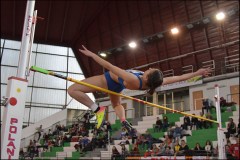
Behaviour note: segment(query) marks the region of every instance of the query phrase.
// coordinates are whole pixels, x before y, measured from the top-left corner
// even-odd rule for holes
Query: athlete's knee
[[[112,105],[113,108],[124,107],[120,104],[121,103]]]
[[[71,96],[73,93],[74,92],[71,88],[70,86],[67,90],[68,94]]]
[[[68,94],[71,96],[75,94],[76,90],[77,89],[73,86],[75,85],[71,85],[67,90]]]

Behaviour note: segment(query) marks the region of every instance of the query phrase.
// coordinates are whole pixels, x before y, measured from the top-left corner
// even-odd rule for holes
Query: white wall
[[[232,78],[218,81],[205,83],[201,85],[194,86],[190,86],[189,88],[190,102],[190,110],[194,110],[193,94],[191,94],[195,91],[199,91],[202,90],[203,92],[203,98],[207,98],[212,100],[213,101],[214,101],[215,89],[214,87],[217,83],[219,87],[220,97],[225,97],[223,98],[227,99],[227,95],[230,94],[230,86],[237,85],[239,85],[239,79],[237,76],[236,78]]]
[[[67,109],[65,109],[52,115],[42,120],[37,122],[34,124],[30,125],[30,126],[23,129],[22,131],[22,135],[21,139],[26,138],[32,135],[36,132],[36,128],[40,126],[41,124],[43,129],[47,128],[58,122],[63,122],[61,123],[65,125],[66,125],[67,113]],[[65,124],[64,123],[65,121]]]

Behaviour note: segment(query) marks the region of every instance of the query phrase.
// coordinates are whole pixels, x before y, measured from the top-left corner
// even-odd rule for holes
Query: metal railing
[[[193,65],[190,65],[182,67],[182,73],[184,74],[189,73],[193,73]]]
[[[239,71],[239,53],[237,53],[237,54],[225,57],[224,59],[226,70],[231,69],[235,72]],[[235,50],[234,52],[239,52],[239,50]]]
[[[172,69],[164,71],[163,72],[163,76],[166,77],[174,76],[174,70]]]
[[[214,76],[215,76],[215,61],[214,60],[210,60],[208,61],[202,62],[202,67],[205,68],[210,68],[212,70],[211,75]]]

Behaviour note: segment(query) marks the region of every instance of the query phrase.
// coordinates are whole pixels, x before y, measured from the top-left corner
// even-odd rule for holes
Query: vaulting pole
[[[208,121],[215,123],[218,123],[218,121],[216,121],[202,117],[190,114],[176,110],[169,108],[145,101],[122,94],[111,91],[103,88],[86,83],[82,81],[77,80],[69,77],[58,74],[54,72],[50,71],[34,66],[32,66],[30,70],[53,76],[70,81],[76,83],[92,88],[93,88],[100,91],[114,95],[118,96],[132,100],[136,101],[140,103],[143,103],[150,106],[160,108],[166,110],[170,110],[168,111],[174,112],[185,115],[192,117],[196,117],[196,118]]]

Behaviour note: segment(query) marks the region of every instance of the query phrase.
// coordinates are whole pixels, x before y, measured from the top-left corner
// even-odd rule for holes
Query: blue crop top
[[[104,74],[107,82],[108,89],[115,92],[120,93],[123,89],[127,88],[124,85],[124,81],[123,79],[119,77],[118,80],[118,82],[115,82],[111,77],[109,72],[105,72]],[[128,72],[133,74],[138,77],[140,83],[139,88],[141,91],[142,87],[142,81],[140,76],[143,75],[144,72],[135,70],[125,70]]]
[[[138,77],[140,83],[139,88],[141,91],[142,87],[142,80],[140,76],[142,76],[144,72],[136,70],[125,70],[128,72],[133,74]],[[118,80],[120,84],[124,86],[125,89],[126,87],[124,85],[124,80],[123,79],[119,77]]]

